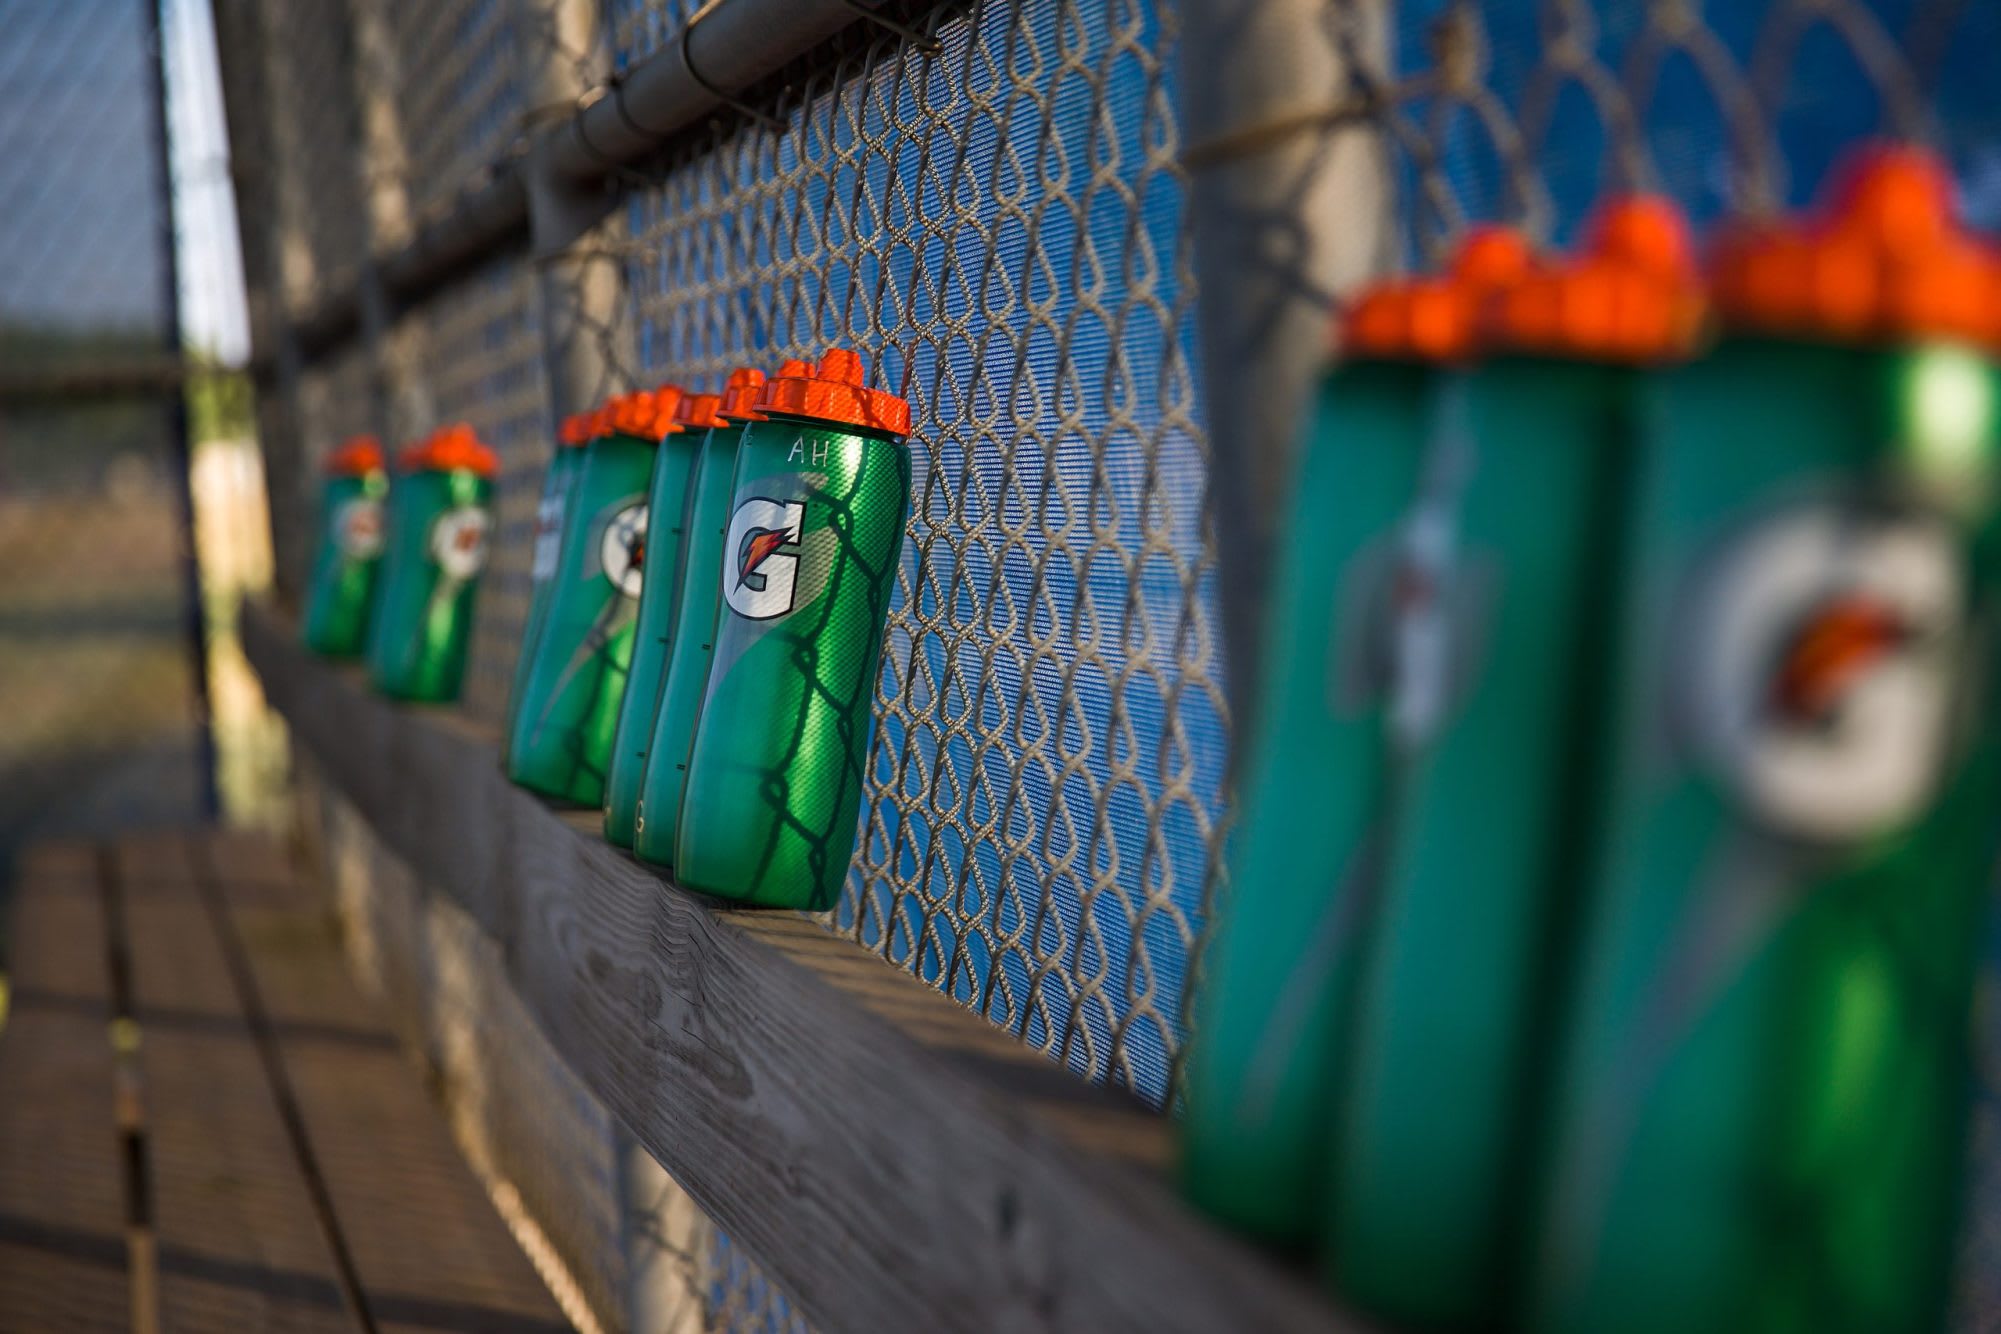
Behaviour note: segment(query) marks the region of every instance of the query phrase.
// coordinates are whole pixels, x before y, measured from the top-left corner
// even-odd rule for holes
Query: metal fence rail
[[[500,715],[527,599],[527,525],[557,416],[607,391],[663,380],[714,390],[731,368],[850,343],[914,406],[912,508],[876,709],[864,833],[831,929],[844,932],[1084,1075],[1169,1103],[1206,921],[1222,880],[1230,724],[1253,709],[1265,552],[1289,470],[1294,422],[1341,294],[1369,274],[1429,261],[1470,221],[1502,218],[1565,242],[1598,196],[1628,186],[1668,192],[1701,224],[1731,207],[1801,202],[1847,144],[1884,131],[1930,138],[1958,170],[1975,225],[2001,226],[2001,109],[1986,87],[2001,11],[1961,0],[1540,0],[1534,6],[1460,0],[1131,0],[903,5],[605,0],[324,1],[218,0],[262,355],[280,530],[297,523],[320,451],[361,428],[398,440],[443,420],[468,419],[503,456],[495,561],[487,574],[465,704],[488,720]],[[711,1237],[674,1251],[715,1328],[775,1327],[798,1318],[743,1255]],[[834,35],[801,46],[721,40],[784,8]],[[2001,1275],[1968,1267],[1968,1321],[2001,1307]]]

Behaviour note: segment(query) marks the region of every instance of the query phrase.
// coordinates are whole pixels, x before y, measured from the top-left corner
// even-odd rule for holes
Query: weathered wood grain
[[[172,836],[120,843],[116,850],[132,964],[132,1013],[142,1035],[139,1047],[154,1231],[158,1241],[161,1320],[166,1330],[350,1331],[359,1329],[290,1140],[183,838]]]
[[[1309,1286],[1188,1212],[1160,1177],[1169,1128],[1143,1105],[1087,1085],[906,974],[799,916],[722,910],[682,891],[595,837],[592,817],[558,815],[502,778],[491,734],[448,710],[407,709],[372,696],[354,673],[331,668],[298,649],[292,627],[268,610],[245,614],[245,647],[296,740],[418,875],[445,890],[497,942],[519,996],[580,1077],[695,1197],[825,1328],[847,1330],[1235,1330],[1351,1328]]]
[[[222,912],[226,932],[247,970],[244,998],[275,1042],[284,1098],[290,1099],[373,1328],[388,1334],[419,1334],[442,1329],[530,1334],[559,1334],[568,1324],[449,1138],[445,1121],[426,1093],[421,1074],[396,1041],[380,1008],[361,996],[346,969],[331,919],[265,845],[200,837],[190,842],[195,873]]]
[[[0,1328],[120,1332],[131,1328],[125,1203],[117,1150],[113,1055],[106,1033],[112,1016],[103,914],[94,850],[74,844],[46,848],[24,858],[9,909],[10,1010],[0,1037]]]

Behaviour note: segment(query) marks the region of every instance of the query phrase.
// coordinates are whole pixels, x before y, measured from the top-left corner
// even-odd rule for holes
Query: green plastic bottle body
[[[663,671],[640,786],[634,805],[634,852],[640,859],[659,865],[673,865],[688,763],[712,662],[722,599],[723,549],[730,521],[742,426],[711,430],[698,453],[689,489],[675,623]]]
[[[874,690],[905,520],[910,474],[908,452],[896,439],[818,422],[774,417],[745,427],[722,560],[722,599],[714,657],[692,748],[677,838],[676,880],[702,893],[765,906],[823,910],[836,900],[856,841]]]
[[[1528,1319],[1537,1330],[1918,1331],[1941,1322],[1961,1172],[1976,943],[1995,854],[1993,377],[1975,357],[1946,348],[1860,349],[1737,338],[1658,381],[1633,524],[1631,595],[1619,650],[1622,675],[1606,821],[1564,1069],[1556,1087],[1544,1220]]]
[[[399,476],[391,486],[386,546],[367,653],[371,682],[380,691],[393,697],[426,702],[448,702],[457,699],[462,679],[479,576],[484,565],[491,518],[491,481],[467,469],[423,470]]]
[[[553,800],[584,806],[601,806],[613,739],[632,655],[642,552],[647,523],[645,497],[655,455],[654,442],[615,433],[589,443],[574,484],[540,638],[536,643],[509,741],[507,771],[511,780]]]
[[[1548,980],[1566,959],[1559,940],[1575,905],[1599,717],[1590,700],[1603,678],[1631,435],[1631,372],[1583,363],[1506,357],[1451,379],[1449,392],[1463,396],[1437,443],[1422,519],[1436,562],[1429,579],[1438,633],[1421,659],[1401,664],[1398,750],[1408,756],[1398,837],[1386,861],[1377,916],[1348,1039],[1351,1052],[1332,1157],[1325,1251],[1342,1295],[1373,1315],[1415,1328],[1471,1328],[1490,1318],[1519,1262],[1529,1108],[1554,1020]]]
[[[1392,574],[1398,560],[1398,526],[1417,489],[1429,424],[1431,370],[1417,365],[1362,361],[1333,370],[1320,390],[1290,512],[1277,541],[1259,723],[1244,766],[1227,904],[1209,960],[1185,1082],[1182,1179],[1190,1199],[1235,1228],[1279,1245],[1303,1249],[1323,1226],[1326,1159],[1357,961],[1366,938],[1375,878],[1394,811],[1384,722]]]
[[[324,657],[359,658],[366,649],[378,571],[386,536],[385,500],[389,480],[380,472],[330,477],[323,488],[319,519],[320,536],[314,566],[308,582],[302,619],[303,642]]]
[[[547,618],[547,604],[560,554],[569,500],[585,456],[581,447],[559,446],[547,469],[536,512],[531,558],[529,606],[515,663],[503,741],[503,753],[510,749],[534,656]]]
[[[629,673],[614,734],[605,788],[604,827],[606,839],[619,847],[633,847],[637,808],[669,646],[679,621],[680,566],[684,556],[687,509],[695,460],[711,431],[672,433],[661,440],[653,467],[647,501],[648,525]]]

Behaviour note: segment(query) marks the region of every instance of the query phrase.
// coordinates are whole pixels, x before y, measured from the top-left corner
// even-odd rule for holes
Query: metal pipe
[[[713,0],[682,32],[617,80],[576,97],[577,111],[495,164],[478,186],[460,196],[450,209],[420,223],[408,244],[378,259],[377,270],[388,300],[412,303],[456,277],[475,259],[532,238],[535,254],[548,256],[566,249],[615,207],[622,170],[656,152],[665,142],[868,16],[867,9],[847,0]],[[362,306],[357,282],[323,302],[295,325],[301,353],[310,360],[326,355],[362,332]]]
[[[206,610],[195,529],[193,449],[185,384],[175,383],[166,410],[178,521],[186,542],[179,561],[184,606],[183,624],[192,688],[198,770],[197,791],[201,816],[213,819],[219,808],[215,742],[210,692]],[[178,360],[183,345],[171,136],[168,120],[166,63],[170,59],[159,0],[140,0],[143,30],[151,33],[153,58],[146,65],[146,96],[150,105],[153,148],[158,166],[158,230],[162,335],[168,356]]]
[[[1333,125],[1317,111],[1358,91],[1351,59],[1385,69],[1389,0],[1186,0],[1179,6],[1182,118],[1190,183],[1188,201],[1200,295],[1196,310],[1211,451],[1210,484],[1218,534],[1219,596],[1233,723],[1239,736],[1249,735],[1255,709],[1271,544],[1284,513],[1308,391],[1326,356],[1330,318],[1338,299],[1380,267],[1390,220],[1390,195],[1377,128],[1366,120]],[[1337,42],[1328,17],[1344,12],[1350,40]]]
[[[568,179],[587,182],[604,176],[608,167],[630,165],[656,150],[664,140],[726,104],[727,97],[756,84],[837,35],[864,16],[848,0],[721,0],[697,14],[679,37],[631,69],[622,81],[598,91],[566,125],[559,126],[538,146],[548,167]]]

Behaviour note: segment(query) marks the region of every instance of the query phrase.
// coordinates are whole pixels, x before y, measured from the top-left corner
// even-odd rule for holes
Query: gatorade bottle
[[[1381,861],[1394,830],[1395,802],[1384,721],[1399,605],[1416,593],[1395,579],[1424,532],[1399,532],[1399,522],[1418,493],[1427,440],[1435,430],[1430,392],[1443,367],[1469,353],[1477,304],[1487,292],[1518,279],[1529,263],[1526,247],[1510,232],[1473,232],[1445,277],[1386,283],[1360,297],[1345,322],[1345,359],[1324,379],[1313,405],[1291,512],[1276,546],[1260,723],[1242,764],[1229,901],[1211,953],[1184,1084],[1181,1169],[1185,1190],[1198,1206],[1247,1233],[1278,1245],[1304,1249],[1324,1221],[1325,1160],[1358,951],[1365,936]]]
[[[775,377],[765,385],[741,440],[733,501],[723,549],[720,616],[713,664],[694,738],[677,839],[676,878],[689,889],[754,904],[822,911],[839,893],[857,833],[871,706],[908,503],[908,402],[866,386],[862,363],[853,351],[829,350],[811,376]]]
[[[305,645],[321,655],[345,658],[359,657],[365,649],[379,561],[384,545],[385,526],[384,503],[389,487],[381,446],[372,436],[352,438],[328,458],[320,508],[320,541],[306,591],[302,629]]]
[[[745,377],[754,376],[757,386],[764,382],[761,372],[733,372],[724,395],[684,395],[679,415],[691,446],[690,466],[676,484],[680,490],[671,537],[656,530],[652,546],[657,555],[653,578],[643,585],[633,669],[615,738],[605,805],[605,837],[616,846],[634,847],[644,775],[667,672],[694,577],[687,564],[692,544],[689,531],[703,459],[712,455],[716,437],[738,433],[742,417],[725,417],[722,410]],[[651,512],[664,515],[662,506],[674,503],[675,497],[660,494],[663,478],[656,467]],[[701,640],[712,640],[714,595],[703,602],[711,609]],[[713,558],[708,572],[711,583],[718,573]],[[712,556],[716,543],[701,544]],[[727,477],[722,505],[727,506]]]
[[[604,800],[605,838],[618,846],[631,848],[638,795],[668,644],[676,626],[687,503],[696,455],[713,429],[722,426],[720,395],[683,393],[674,416],[680,430],[662,439],[652,471],[647,505],[649,525],[628,682],[621,703],[609,761]]]
[[[381,585],[371,625],[367,657],[373,687],[392,697],[429,702],[456,700],[462,679],[478,577],[485,561],[496,458],[465,423],[444,428],[399,456],[399,475],[393,483]]]
[[[1632,463],[1638,366],[1690,352],[1701,315],[1700,286],[1681,218],[1662,200],[1624,199],[1601,211],[1575,260],[1528,275],[1483,306],[1476,336],[1482,362],[1437,384],[1449,418],[1423,466],[1430,485],[1408,525],[1426,544],[1405,617],[1421,648],[1398,656],[1392,688],[1394,748],[1406,758],[1400,830],[1384,861],[1379,907],[1357,990],[1331,1160],[1325,1251],[1329,1276],[1357,1307],[1409,1329],[1489,1327],[1519,1266],[1531,1097],[1541,1091],[1554,1016],[1549,978],[1567,961],[1564,929],[1574,917],[1588,827],[1583,815],[1599,780],[1593,762]]]
[[[546,617],[548,597],[559,556],[568,497],[584,460],[584,446],[608,430],[605,413],[598,411],[566,417],[559,427],[556,452],[547,467],[534,521],[530,579],[530,601],[517,654],[502,749],[503,756],[511,744],[514,725]]]
[[[672,419],[682,393],[675,386],[617,397],[609,405],[609,432],[589,442],[573,485],[544,620],[516,713],[508,751],[507,773],[512,781],[552,799],[582,806],[603,802],[605,776],[631,657],[647,525],[646,490],[661,440],[682,430]]]
[[[689,494],[675,618],[634,807],[634,852],[641,860],[672,866],[689,755],[707,684],[722,601],[722,552],[731,515],[735,476],[743,423],[760,418],[755,405],[766,381],[763,372],[745,368],[732,373],[720,413],[727,425],[709,432],[698,453]],[[796,379],[811,376],[811,363],[788,360],[778,374]]]
[[[1647,455],[1634,516],[1605,851],[1599,860],[1566,1068],[1557,1087],[1550,1192],[1528,1320],[1547,1331],[1913,1331],[1938,1329],[1953,1245],[1969,1081],[1969,1020],[1979,932],[1996,858],[1996,390],[1993,363],[2001,263],[1956,228],[1945,173],[1911,149],[1874,149],[1850,166],[1825,212],[1804,223],[1740,226],[1718,248],[1712,274],[1724,338],[1705,358],[1660,376],[1645,422]]]

